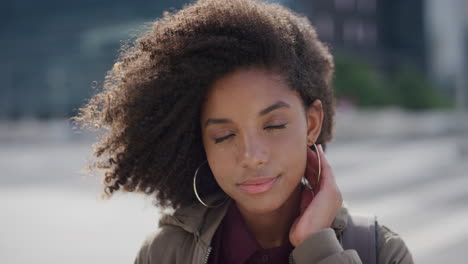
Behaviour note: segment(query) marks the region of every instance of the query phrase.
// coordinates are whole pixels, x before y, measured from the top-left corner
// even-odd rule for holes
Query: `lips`
[[[239,188],[243,191],[249,194],[255,194],[265,192],[272,188],[272,187],[277,180],[279,176],[271,178],[263,178],[253,179],[245,181],[240,184],[239,183]]]

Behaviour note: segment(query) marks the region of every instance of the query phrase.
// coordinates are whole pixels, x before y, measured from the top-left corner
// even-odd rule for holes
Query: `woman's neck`
[[[301,186],[298,185],[286,202],[276,210],[271,212],[259,214],[253,214],[244,210],[238,206],[240,212],[248,229],[263,248],[271,248],[281,246],[289,241],[289,231],[295,219],[299,216],[300,212],[301,190]]]

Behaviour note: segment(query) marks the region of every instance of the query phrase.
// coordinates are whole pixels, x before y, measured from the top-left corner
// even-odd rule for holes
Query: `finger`
[[[317,152],[315,152],[309,148],[307,148],[307,162],[306,171],[309,175],[311,174],[315,174],[318,166],[318,157],[316,153]]]
[[[320,188],[321,188],[326,184],[332,184],[336,183],[334,175],[332,171],[332,169],[326,157],[322,147],[320,144],[318,147],[318,149],[320,157],[321,168],[320,183]]]
[[[323,151],[323,149],[321,145],[319,147],[321,155],[321,157],[323,157],[324,164],[324,168],[327,173],[325,175],[327,182],[328,186],[333,189],[331,189],[333,194],[335,195],[338,206],[341,206],[343,199],[341,192],[336,182],[336,179],[331,167],[328,162]]]
[[[304,211],[305,211],[312,200],[313,198],[313,193],[310,191],[304,188],[302,190],[301,201],[300,210],[300,214],[302,215]]]
[[[319,163],[317,154],[309,148],[307,148],[307,162],[305,175],[310,184],[314,190],[318,187],[318,171]]]
[[[318,151],[320,156],[320,162],[322,166],[323,167],[321,168],[326,167],[326,169],[330,169],[330,164],[328,162],[327,157],[325,157],[325,152],[323,152],[322,144],[320,144],[316,147],[318,147]]]

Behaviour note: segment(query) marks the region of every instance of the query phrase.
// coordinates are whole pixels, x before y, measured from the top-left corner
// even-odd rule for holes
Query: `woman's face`
[[[209,165],[218,184],[241,208],[253,213],[269,212],[277,209],[286,202],[298,185],[305,172],[307,147],[317,139],[320,132],[323,116],[320,100],[316,100],[306,113],[300,97],[296,92],[289,88],[279,75],[257,68],[250,68],[236,71],[221,78],[214,83],[202,108],[201,123],[203,142]]]

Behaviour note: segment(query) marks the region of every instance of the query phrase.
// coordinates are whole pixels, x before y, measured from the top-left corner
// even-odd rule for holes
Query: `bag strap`
[[[374,215],[360,215],[352,214],[354,215],[349,215],[346,229],[342,232],[342,245],[344,249],[355,249],[360,257],[363,264],[378,264],[378,242],[377,244],[378,237],[377,228],[378,226],[377,221],[377,217]]]

